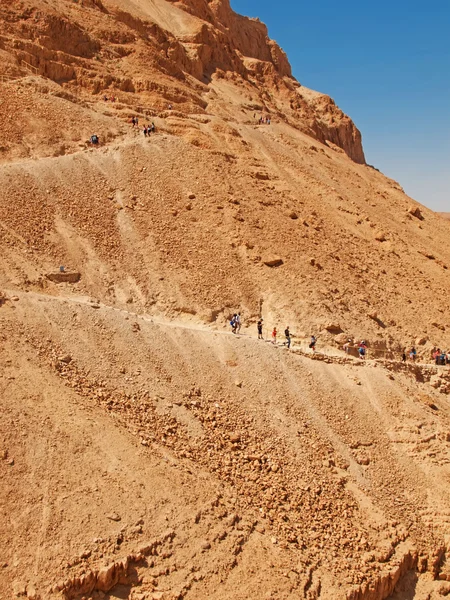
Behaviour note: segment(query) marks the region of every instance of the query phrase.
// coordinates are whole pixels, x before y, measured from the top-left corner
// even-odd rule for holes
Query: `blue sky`
[[[231,0],[232,7],[238,13],[260,18],[269,27],[269,35],[286,51],[296,78],[305,86],[329,94],[354,121],[362,133],[366,160],[400,183],[409,195],[432,209],[450,212],[450,0],[379,0],[375,3],[362,0],[260,0]]]

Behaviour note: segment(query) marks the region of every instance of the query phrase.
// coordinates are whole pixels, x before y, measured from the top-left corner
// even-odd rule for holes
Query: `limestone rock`
[[[277,256],[269,256],[263,258],[263,262],[266,266],[273,267],[277,267],[282,265],[283,261],[281,257]]]
[[[46,274],[47,279],[55,283],[77,283],[81,277],[81,273],[77,272],[54,272]]]
[[[118,522],[119,521],[121,520],[121,516],[114,512],[112,513],[108,513],[110,514],[106,515],[107,519]]]
[[[423,220],[424,218],[420,209],[418,206],[410,206],[408,209],[408,213],[413,216],[420,220]]]

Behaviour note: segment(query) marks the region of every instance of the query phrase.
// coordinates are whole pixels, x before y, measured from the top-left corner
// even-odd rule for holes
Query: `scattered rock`
[[[63,355],[58,357],[58,361],[68,364],[72,361],[72,359],[71,355],[67,354],[68,355]]]
[[[76,283],[80,280],[81,276],[81,272],[56,272],[52,273],[46,274],[46,278],[55,283]]]
[[[340,326],[337,322],[332,322],[325,325],[325,329],[330,332],[334,332],[338,333],[342,332],[342,330]]]
[[[418,206],[410,206],[408,209],[408,213],[413,216],[419,219],[420,220],[424,220],[424,218],[420,209]]]
[[[117,522],[121,520],[121,518],[117,513],[113,512],[114,513],[110,513],[107,515],[106,516],[107,519]]]
[[[263,257],[263,262],[266,266],[273,267],[277,267],[282,265],[283,264],[283,260],[278,256],[272,256],[264,258]]]

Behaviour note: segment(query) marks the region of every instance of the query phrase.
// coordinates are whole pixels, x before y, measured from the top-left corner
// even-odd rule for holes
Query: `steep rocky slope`
[[[360,133],[329,97],[304,88],[292,77],[288,60],[261,22],[234,14],[226,0],[103,0],[15,2],[1,2],[0,74],[0,379],[2,415],[0,437],[2,563],[0,573],[0,597],[173,599],[306,598],[362,600],[439,598],[450,593],[447,553],[450,416],[448,367],[430,365],[432,348],[450,345],[448,221],[407,197],[400,186],[365,163]],[[256,340],[255,323],[263,315],[265,337],[289,324],[294,336],[293,349]],[[342,343],[350,337],[367,340],[370,360],[363,362],[342,353]],[[229,316],[240,309],[245,327],[239,337],[229,333]],[[415,343],[420,364],[400,363],[401,351]],[[318,355],[306,347],[311,333],[319,334]],[[144,136],[142,126],[153,121],[157,132]],[[101,137],[98,148],[88,144],[93,132]]]

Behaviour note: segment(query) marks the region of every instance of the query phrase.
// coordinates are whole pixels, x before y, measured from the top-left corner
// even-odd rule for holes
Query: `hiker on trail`
[[[235,334],[236,334],[237,323],[236,322],[237,314],[234,314],[231,320],[230,321],[230,325],[232,328],[232,333]]]
[[[263,339],[263,319],[261,318],[257,323],[258,339]]]
[[[236,316],[235,323],[236,321],[236,332],[239,333],[240,333],[241,325],[241,320],[240,311]]]
[[[155,133],[156,129],[154,122],[152,122],[151,127],[151,132],[154,133]]]
[[[367,348],[366,344],[364,340],[362,340],[359,345],[358,347],[358,351],[359,357],[363,360],[364,360],[366,356],[366,352]]]
[[[406,353],[406,348],[404,348],[402,354],[402,362],[406,363],[407,358]]]
[[[106,103],[108,101],[108,97],[105,95],[104,95],[103,99]]]
[[[146,126],[144,126],[143,131],[145,137],[147,137],[147,135],[148,131]]]
[[[412,347],[409,354],[410,359],[411,359],[414,363],[417,355],[417,352],[415,348],[416,347]]]
[[[90,139],[91,144],[94,145],[98,145],[99,141],[98,135],[94,134],[93,134]]]
[[[349,338],[345,344],[343,346],[343,350],[347,353],[345,354],[349,354],[351,344],[354,343],[351,341],[353,340]]]
[[[289,326],[287,326],[284,333],[285,335],[286,340],[285,344],[286,344],[288,349],[290,349],[291,341],[291,335],[289,330]]]
[[[317,340],[317,339],[314,334],[313,336],[312,334],[310,344],[309,343],[309,348],[312,349],[313,352],[315,352],[315,348]]]
[[[275,344],[276,344],[277,335],[277,331],[276,327],[274,327],[272,333],[272,343]]]

